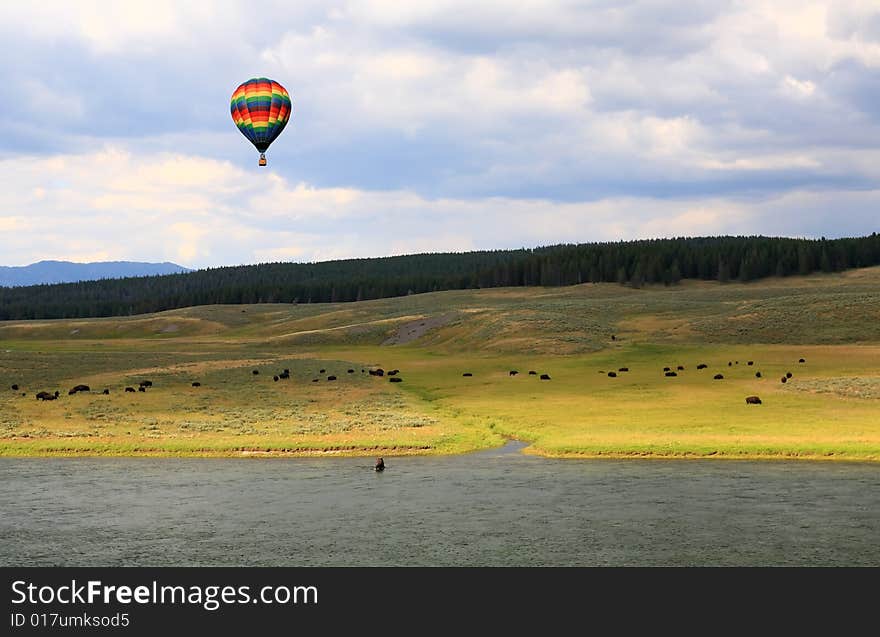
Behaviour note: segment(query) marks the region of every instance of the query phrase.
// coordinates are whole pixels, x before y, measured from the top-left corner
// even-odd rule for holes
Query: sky
[[[337,2],[103,2],[7,3],[0,29],[6,52],[0,66],[0,265],[22,265],[44,259],[170,261],[192,267],[527,247],[552,244],[695,235],[854,236],[880,231],[880,4],[875,0],[675,0],[503,2],[446,0]],[[288,88],[294,117],[267,153],[269,166],[257,167],[258,154],[231,122],[229,99],[237,85],[254,76],[268,76]]]

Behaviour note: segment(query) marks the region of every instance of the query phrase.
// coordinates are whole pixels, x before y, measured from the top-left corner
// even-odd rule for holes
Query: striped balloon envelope
[[[260,153],[259,166],[266,166],[265,151],[284,129],[292,114],[292,103],[288,92],[281,84],[268,78],[261,77],[250,79],[240,85],[232,94],[230,109],[233,121],[242,133],[256,148]]]

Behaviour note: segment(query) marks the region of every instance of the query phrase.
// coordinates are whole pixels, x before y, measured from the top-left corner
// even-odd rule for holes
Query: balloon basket
[[[263,167],[267,165],[267,161],[265,156],[266,155],[261,153],[259,160],[259,166]]]

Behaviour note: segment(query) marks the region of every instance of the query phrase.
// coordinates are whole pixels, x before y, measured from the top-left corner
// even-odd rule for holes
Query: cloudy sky
[[[0,65],[0,265],[21,265],[42,259],[175,261],[190,268],[271,261],[303,261],[435,251],[457,251],[652,237],[735,234],[835,237],[880,231],[880,7],[876,0],[738,0],[450,1],[279,2],[78,2],[5,3],[0,31],[6,52]],[[292,94],[294,119],[269,150],[269,168],[258,168],[256,151],[235,128],[229,113],[230,94],[243,80],[263,75],[278,80]]]

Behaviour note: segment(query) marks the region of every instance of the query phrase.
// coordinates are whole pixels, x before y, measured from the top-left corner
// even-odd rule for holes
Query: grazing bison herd
[[[400,369],[394,369],[387,372],[382,367],[374,367],[369,369],[361,369],[361,373],[365,373],[375,377],[383,377],[387,375],[391,383],[399,383],[404,381],[399,375]],[[153,386],[152,380],[142,380],[136,389],[130,386],[124,387],[124,392],[129,393],[144,392]],[[60,395],[59,391],[50,392],[46,391],[40,391],[35,395],[38,400],[47,401],[57,400]],[[685,371],[685,367],[677,364],[675,372],[670,365],[663,368],[664,377],[678,377],[678,372]],[[78,393],[91,393],[90,386],[83,384],[77,384],[68,391],[68,395],[72,396]],[[274,382],[290,379],[290,368],[285,368],[279,373],[272,376]],[[608,371],[607,376],[611,378],[617,378],[619,373],[629,372],[631,368],[623,366],[616,371]],[[762,404],[761,399],[757,396],[747,396],[746,404]],[[792,372],[788,371],[781,378],[781,383],[787,383],[793,376]],[[547,381],[551,380],[550,375],[542,372],[539,376],[540,380]],[[709,366],[705,363],[701,363],[696,366],[696,370],[706,370]],[[326,381],[332,382],[337,380],[337,375],[326,375]],[[713,376],[713,380],[723,380],[724,376],[720,372]],[[509,377],[514,377],[519,374],[519,370],[509,370]],[[197,388],[201,387],[201,382],[193,381],[190,386]],[[104,395],[110,395],[110,388],[104,388],[100,393]],[[10,385],[13,391],[18,391],[20,387],[18,383]],[[728,367],[738,365],[740,361],[728,361]],[[538,376],[538,372],[529,369],[528,376]],[[473,372],[463,372],[462,377],[473,377]],[[252,369],[252,375],[257,377],[260,373],[259,369]],[[325,375],[327,370],[322,367],[317,374]],[[761,379],[762,375],[761,371],[756,371],[755,377]],[[354,374],[356,370],[349,368],[346,373]],[[802,364],[807,361],[801,357],[797,362]],[[746,365],[753,366],[755,362],[750,360]],[[320,378],[315,377],[312,382],[320,382]],[[599,370],[599,374],[605,374],[605,370]]]

